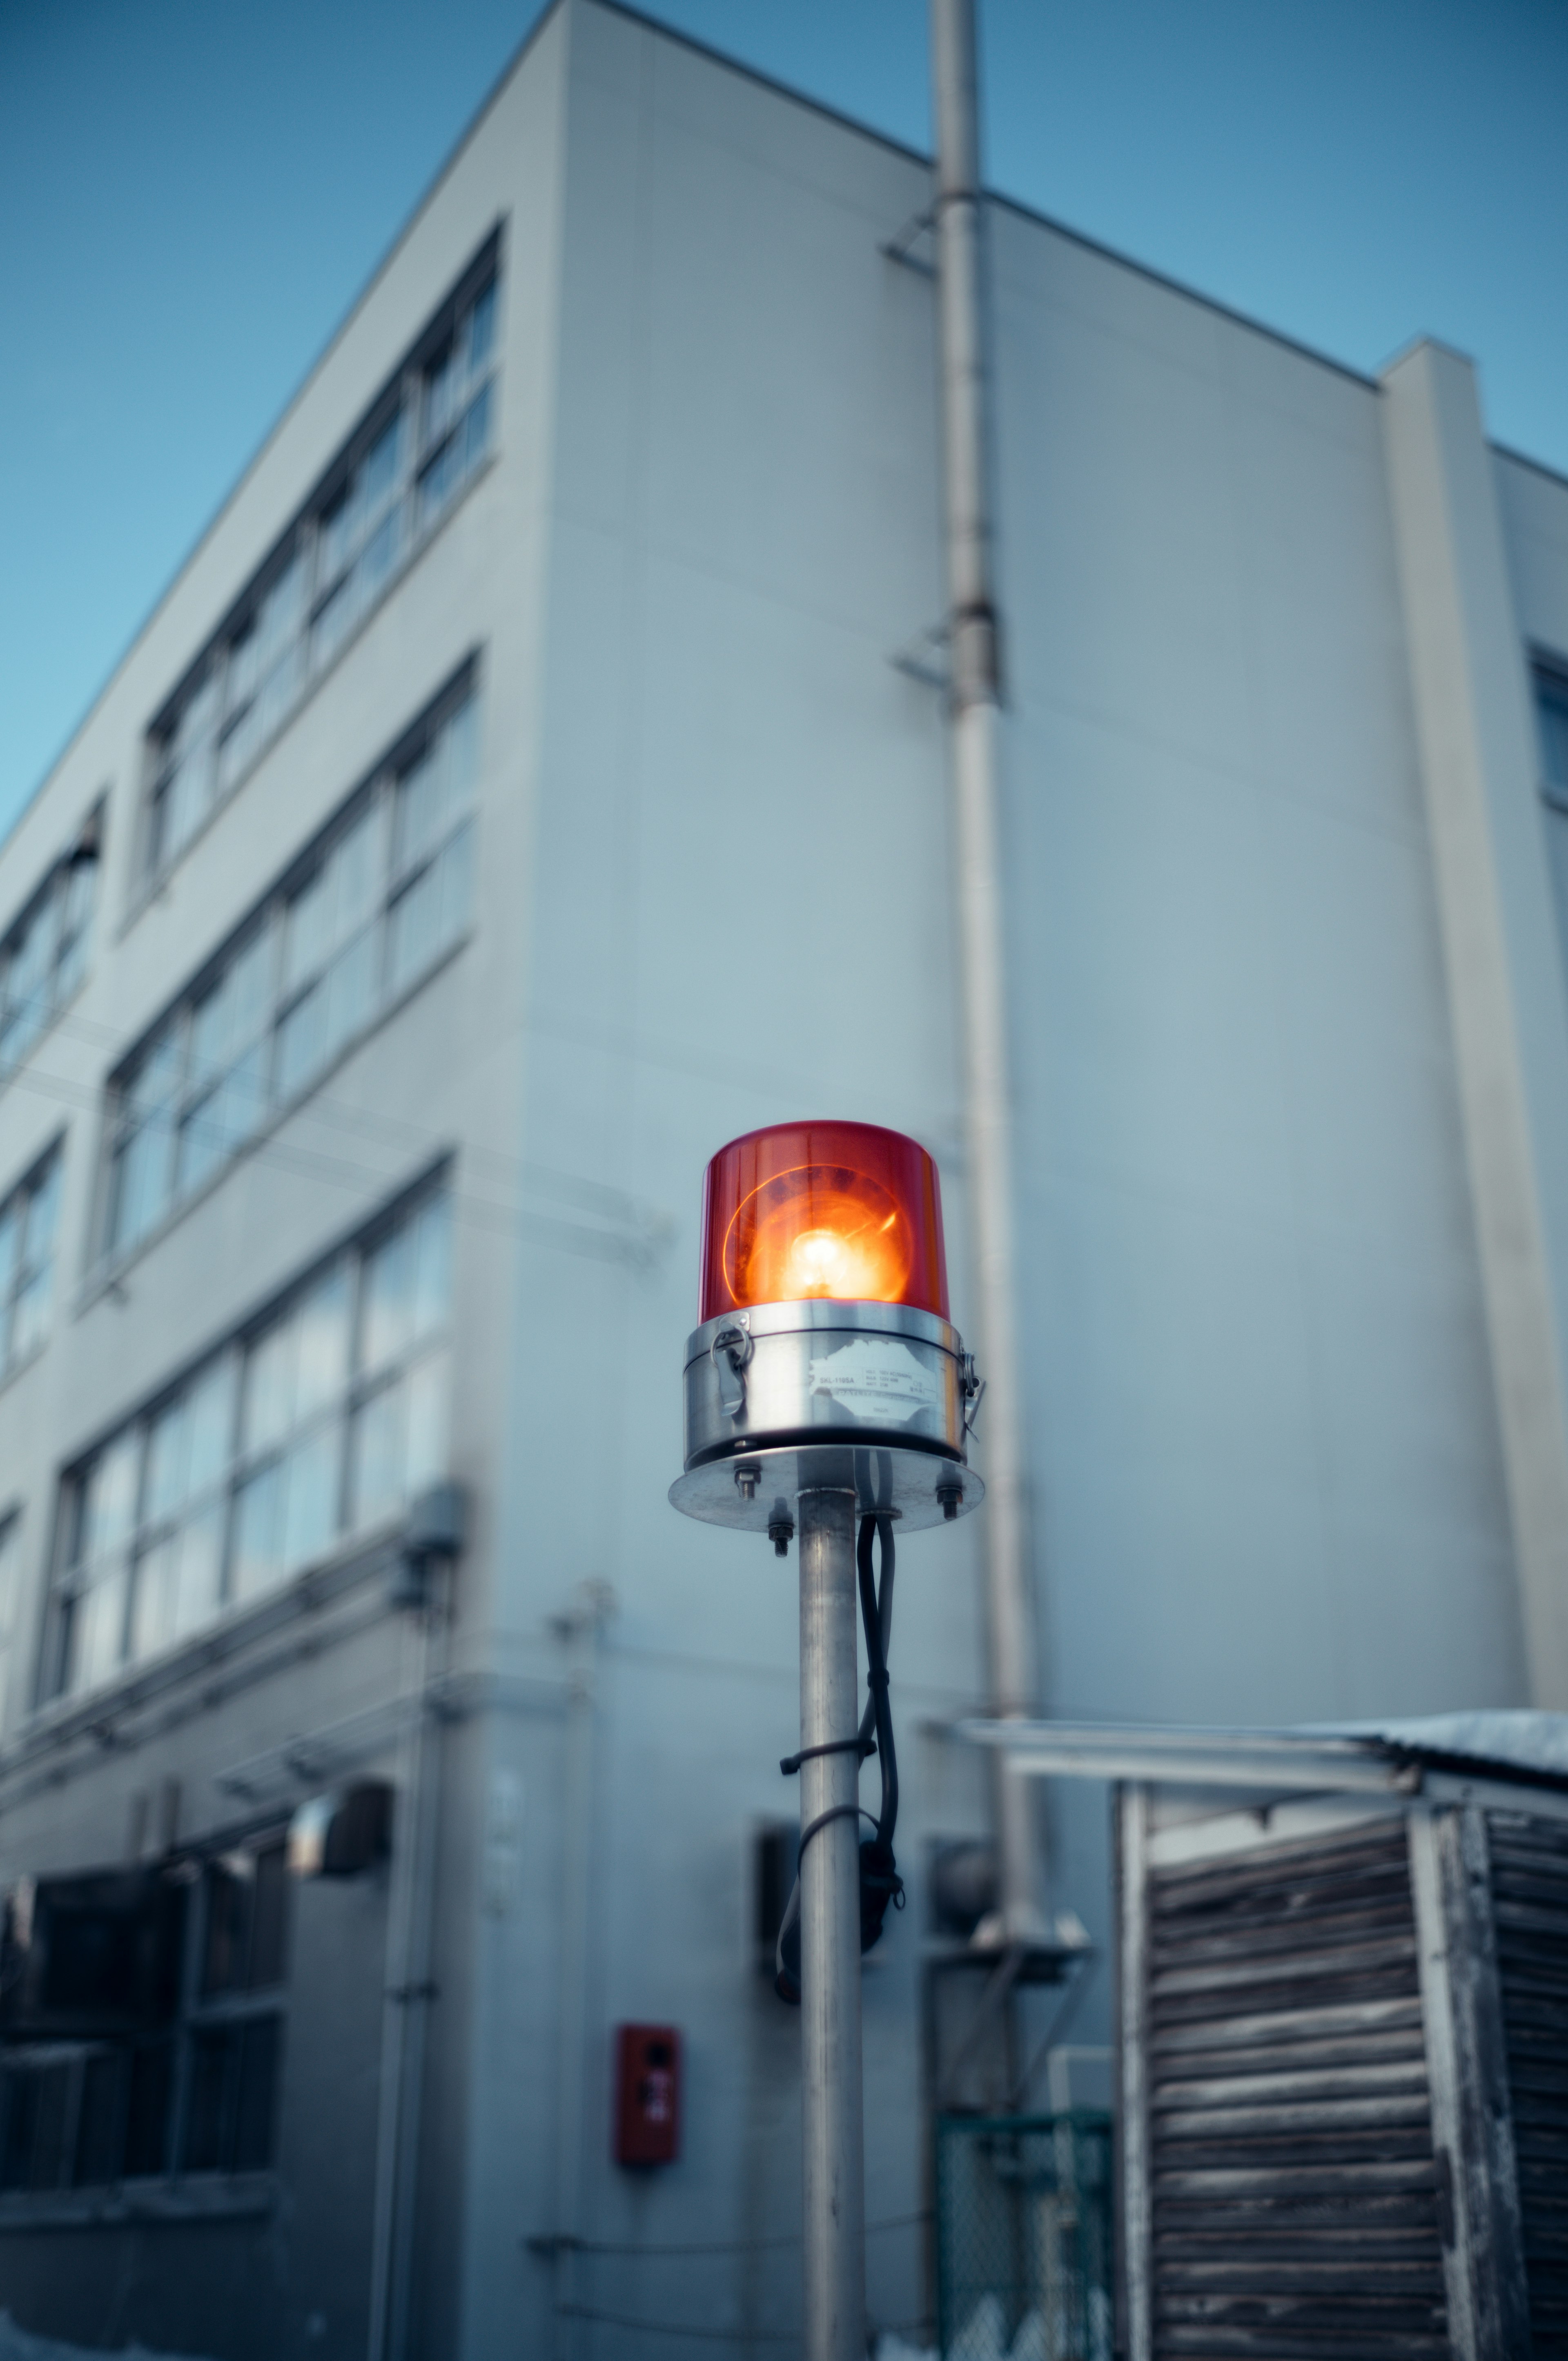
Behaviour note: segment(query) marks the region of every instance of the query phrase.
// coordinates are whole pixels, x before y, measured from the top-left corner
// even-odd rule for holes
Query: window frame
[[[276,739],[420,555],[496,453],[503,265],[501,224],[498,222],[365,412],[145,730],[129,924],[249,776]],[[470,331],[488,298],[489,334],[481,360],[469,374],[447,440],[482,403],[488,404],[482,438],[467,454],[439,504],[427,511],[419,489],[434,455],[424,448],[425,387],[433,357]],[[345,547],[333,548],[331,522],[356,500],[355,480],[392,422],[400,422],[394,467],[369,515],[359,515]],[[296,565],[302,569],[292,626],[249,681],[236,658],[253,639],[268,602]],[[169,838],[168,816],[187,761],[196,761],[193,814],[175,840]],[[352,588],[372,543],[393,518],[400,518],[396,548],[380,571]],[[239,738],[285,670],[293,675],[256,725],[252,741],[224,775],[223,749]],[[205,694],[214,706],[183,754],[179,751],[182,729]],[[340,598],[347,600],[343,620],[329,644],[319,636],[322,620]],[[231,682],[238,676],[243,702],[231,698]]]
[[[441,1460],[450,1461],[454,1317],[451,1261],[440,1317],[372,1367],[365,1363],[361,1335],[367,1273],[381,1247],[406,1229],[411,1235],[430,1206],[444,1202],[449,1258],[455,1216],[454,1157],[445,1154],[323,1252],[60,1469],[49,1590],[33,1693],[34,1710],[76,1706],[156,1664],[203,1648],[215,1632],[370,1544],[405,1512],[406,1499],[367,1519],[354,1515],[351,1496],[356,1425],[367,1402],[424,1364],[444,1363],[448,1426]],[[311,1430],[340,1426],[334,1527],[322,1546],[247,1594],[237,1590],[235,1578],[241,1500],[247,1481],[270,1461],[286,1461]],[[345,1367],[336,1392],[253,1452],[244,1439],[245,1384],[251,1356],[265,1338],[291,1319],[339,1264],[348,1267]],[[216,1602],[204,1617],[135,1653],[138,1576],[156,1550],[215,1507],[221,1515]],[[230,1370],[222,1462],[208,1482],[161,1514],[149,1504],[153,1440],[160,1421],[225,1365]],[[80,1599],[118,1587],[113,1662],[80,1685],[71,1679],[75,1619]],[[113,1453],[129,1452],[128,1511],[112,1541],[100,1551],[91,1551],[85,1532],[93,1509],[93,1481]]]
[[[397,863],[394,835],[398,795],[429,750],[453,727],[482,732],[484,703],[481,653],[475,649],[441,686],[115,1067],[104,1084],[88,1284],[102,1287],[148,1247],[324,1082],[338,1063],[383,1023],[471,937],[473,907],[396,981],[391,965],[394,914],[414,874]],[[332,943],[323,965],[290,982],[286,963],[289,919],[303,895],[365,818],[379,832],[382,861],[370,903],[353,938]],[[285,1088],[281,1079],[288,1022],[336,963],[367,936],[372,938],[373,978],[360,1016]],[[249,946],[260,939],[266,972],[257,1027],[221,1068],[192,1072],[192,1035],[197,1017],[232,976]],[[182,1142],[193,1119],[208,1109],[216,1124],[221,1093],[253,1051],[260,1058],[253,1114],[229,1135],[221,1134],[187,1187],[181,1184]],[[442,835],[424,858],[437,858],[478,825],[481,793],[480,743],[472,742],[465,801],[448,808]],[[145,1155],[159,1159],[155,1209],[143,1221],[122,1224],[126,1191],[142,1185],[131,1159],[152,1124],[137,1108],[154,1107],[158,1131]],[[167,1083],[151,1101],[138,1094],[166,1042],[171,1069]]]
[[[19,1224],[16,1251],[9,1271],[0,1265],[0,1388],[36,1360],[49,1342],[60,1257],[60,1225],[63,1196],[65,1130],[60,1130],[0,1199],[0,1236],[8,1219],[16,1217]],[[19,1350],[14,1343],[18,1313],[23,1299],[42,1277],[42,1305],[38,1331]],[[35,1205],[47,1189],[53,1196],[47,1255],[40,1263],[34,1253],[31,1235]]]
[[[26,2184],[0,2182],[0,2209],[11,2216],[101,2203],[105,2191],[157,2183],[165,2191],[203,2198],[225,2185],[253,2187],[258,2178],[277,2176],[283,2088],[293,2002],[294,1878],[287,1861],[289,1816],[275,1809],[264,1817],[184,1846],[158,1865],[162,1875],[190,1894],[181,1929],[178,1988],[168,2025],[118,2034],[43,2035],[9,2040],[0,2050],[0,2170],[9,2165],[11,2083],[31,2072],[64,2071],[65,2081],[53,2177],[37,2180],[36,2125],[28,2136],[34,2151]],[[190,2163],[197,2052],[202,2044],[262,2025],[276,2027],[267,2090],[269,2111],[263,2161]],[[245,1860],[258,1882],[261,1861],[280,1860],[282,1906],[277,1977],[214,1993],[205,1982],[216,1872]],[[161,2111],[161,2144],[157,2164],[129,2170],[131,2088],[137,2059],[166,2045],[170,2054]],[[115,2063],[115,2121],[109,2141],[119,2169],[100,2178],[83,2170],[83,2152],[91,2134],[86,2106],[88,2076],[94,2063],[107,2059]]]
[[[9,1499],[0,1508],[0,1738],[4,1737],[12,1723],[12,1692],[21,1652],[24,1506],[20,1499]]]
[[[63,851],[55,857],[0,935],[0,1093],[4,1093],[85,983],[92,928],[97,912],[106,795],[98,795]],[[9,996],[10,977],[19,952],[40,923],[48,928],[48,949],[30,996],[41,995],[41,1004],[17,1050],[9,1046],[15,1021]],[[71,897],[82,877],[91,881],[80,895],[71,931]]]
[[[1568,747],[1568,659],[1544,648],[1532,647],[1529,653],[1532,716],[1535,724],[1539,792],[1543,801],[1558,811],[1568,815],[1568,775],[1560,781],[1552,775],[1548,741],[1541,721],[1541,708],[1548,696],[1564,712],[1564,745]]]

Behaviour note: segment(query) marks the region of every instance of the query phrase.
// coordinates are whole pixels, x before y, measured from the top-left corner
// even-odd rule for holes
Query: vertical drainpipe
[[[440,1734],[433,1721],[432,1694],[444,1670],[448,1624],[445,1568],[426,1568],[424,1597],[406,1603],[401,1638],[403,1726],[397,1776],[398,1813],[389,1916],[386,1990],[383,1996],[379,2104],[373,2215],[368,2361],[403,2361],[408,2348],[425,2031],[433,1989],[430,1973],[439,1796]]]
[[[1016,1323],[1011,1096],[1008,1065],[997,782],[1000,711],[1000,667],[989,510],[988,388],[984,329],[976,40],[973,0],[932,0],[931,35],[938,140],[936,214],[958,917],[963,984],[967,1143],[978,1308],[977,1356],[987,1383],[983,1460],[988,1493],[982,1518],[991,1710],[1002,1719],[1027,1718],[1036,1706],[1036,1646],[1026,1543],[1025,1487]],[[1010,1775],[998,1751],[995,1801],[1002,1906],[1010,1940],[1039,1932],[1038,1870],[1031,1801],[1025,1783]]]
[[[607,1584],[588,1581],[554,1626],[569,1651],[563,1819],[563,1892],[555,2122],[554,2361],[571,2361],[581,2349],[577,2263],[581,2229],[587,2106],[586,1995],[590,1941],[590,1855],[594,1801],[596,1672],[600,1631],[614,1609],[614,1595]]]

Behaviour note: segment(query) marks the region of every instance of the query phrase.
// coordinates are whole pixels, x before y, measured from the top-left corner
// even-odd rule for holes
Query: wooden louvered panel
[[[1149,1879],[1147,2037],[1153,2248],[1153,2346],[1156,2356],[1259,2356],[1259,2361],[1436,2361],[1449,2353],[1439,2220],[1442,2194],[1433,2152],[1407,1839],[1400,1819],[1376,1828],[1153,1872]]]
[[[1494,1814],[1488,1819],[1492,1904],[1533,2347],[1536,2361],[1568,2361],[1568,1828],[1522,1816]]]

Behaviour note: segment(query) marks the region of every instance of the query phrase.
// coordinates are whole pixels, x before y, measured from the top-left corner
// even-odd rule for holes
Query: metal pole
[[[983,322],[976,44],[973,0],[932,0],[931,31],[938,133],[937,237],[945,476],[957,895],[965,1019],[967,1145],[976,1269],[978,1357],[988,1382],[984,1423],[986,1622],[992,1710],[1000,1718],[1029,1718],[1034,1708],[1037,1657],[1026,1535],[1025,1455],[1016,1333],[1011,1119],[997,788],[1000,678],[988,486],[988,384]],[[1040,1917],[1033,1808],[1025,1784],[1000,1774],[994,1784],[1003,1905],[1010,1938],[1036,1932]]]
[[[800,1765],[802,1831],[827,1812],[838,1812],[806,1843],[800,1864],[804,2152],[805,2361],[862,2361],[865,2352],[864,2226],[858,1821],[849,1814],[858,1798],[859,1754],[840,1752],[809,1757]],[[801,1745],[805,1750],[853,1737],[859,1726],[854,1491],[814,1489],[799,1495]]]

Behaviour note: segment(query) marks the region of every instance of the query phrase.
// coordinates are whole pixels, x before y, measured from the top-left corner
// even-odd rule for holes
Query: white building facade
[[[915,1134],[940,1160],[958,1326],[969,1294],[944,697],[935,318],[927,252],[929,164],[597,0],[560,0],[507,76],[0,851],[0,1874],[12,1897],[0,2019],[0,2289],[24,2325],[111,2349],[128,2341],[233,2359],[644,2351],[651,2325],[694,2324],[738,2355],[773,2350],[795,2320],[799,2028],[757,1965],[756,1831],[793,1808],[775,1765],[796,1730],[794,1565],[671,1512],[703,1163],[726,1138],[793,1115],[855,1115]],[[1367,381],[1000,202],[991,208],[1009,980],[1040,1695],[1073,1716],[1261,1725],[1568,1701],[1568,483],[1486,443],[1469,364],[1425,345]],[[927,2076],[919,2004],[931,1848],[985,1828],[984,1781],[948,1727],[984,1703],[977,1546],[970,1525],[908,1542],[893,1654],[910,1905],[865,1971],[870,2305],[881,2326],[928,2317]],[[682,2030],[681,2158],[639,2176],[611,2161],[611,2028],[630,2020]],[[1043,1829],[1050,1901],[1109,1938],[1106,1814],[1080,1795]],[[336,1825],[353,1874],[305,1875],[301,1806],[354,1791]],[[1107,2039],[1106,1984],[1090,1971],[1075,2040]]]

